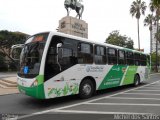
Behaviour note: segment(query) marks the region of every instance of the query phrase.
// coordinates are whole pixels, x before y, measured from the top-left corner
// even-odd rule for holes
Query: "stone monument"
[[[59,30],[57,31],[72,35],[85,38],[88,38],[88,25],[85,21],[78,19],[75,18],[70,16],[67,16],[63,18],[59,21]]]
[[[88,38],[88,24],[83,20],[82,19],[82,15],[84,8],[84,7],[81,3],[76,0],[65,0],[64,5],[67,11],[67,16],[62,18],[59,22],[59,27],[58,32],[60,32],[76,36],[86,38]],[[69,11],[68,9],[70,8],[76,11],[77,12],[77,16],[75,17],[73,17],[69,16]]]

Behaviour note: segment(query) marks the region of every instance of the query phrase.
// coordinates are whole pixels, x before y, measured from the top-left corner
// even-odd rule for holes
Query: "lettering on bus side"
[[[104,66],[87,66],[86,68],[86,72],[103,72],[104,68]]]

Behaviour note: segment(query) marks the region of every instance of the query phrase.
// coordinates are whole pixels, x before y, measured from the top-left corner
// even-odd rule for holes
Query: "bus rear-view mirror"
[[[22,50],[24,46],[24,44],[16,44],[18,45],[13,45],[11,48],[11,58],[14,60],[19,60],[20,59],[20,55]]]

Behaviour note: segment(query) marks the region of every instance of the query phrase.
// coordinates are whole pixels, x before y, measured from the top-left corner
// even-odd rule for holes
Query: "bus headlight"
[[[38,85],[38,81],[36,80],[32,83],[31,87],[33,87]]]

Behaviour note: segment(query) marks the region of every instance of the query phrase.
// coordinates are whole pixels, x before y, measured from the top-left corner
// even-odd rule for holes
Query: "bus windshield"
[[[42,34],[38,34],[30,37],[27,41],[27,42],[22,50],[20,57],[20,65],[19,69],[20,67],[18,74],[21,77],[28,78],[32,78],[36,77],[39,73],[40,66],[43,53],[45,44],[48,37],[48,33],[44,33]]]

